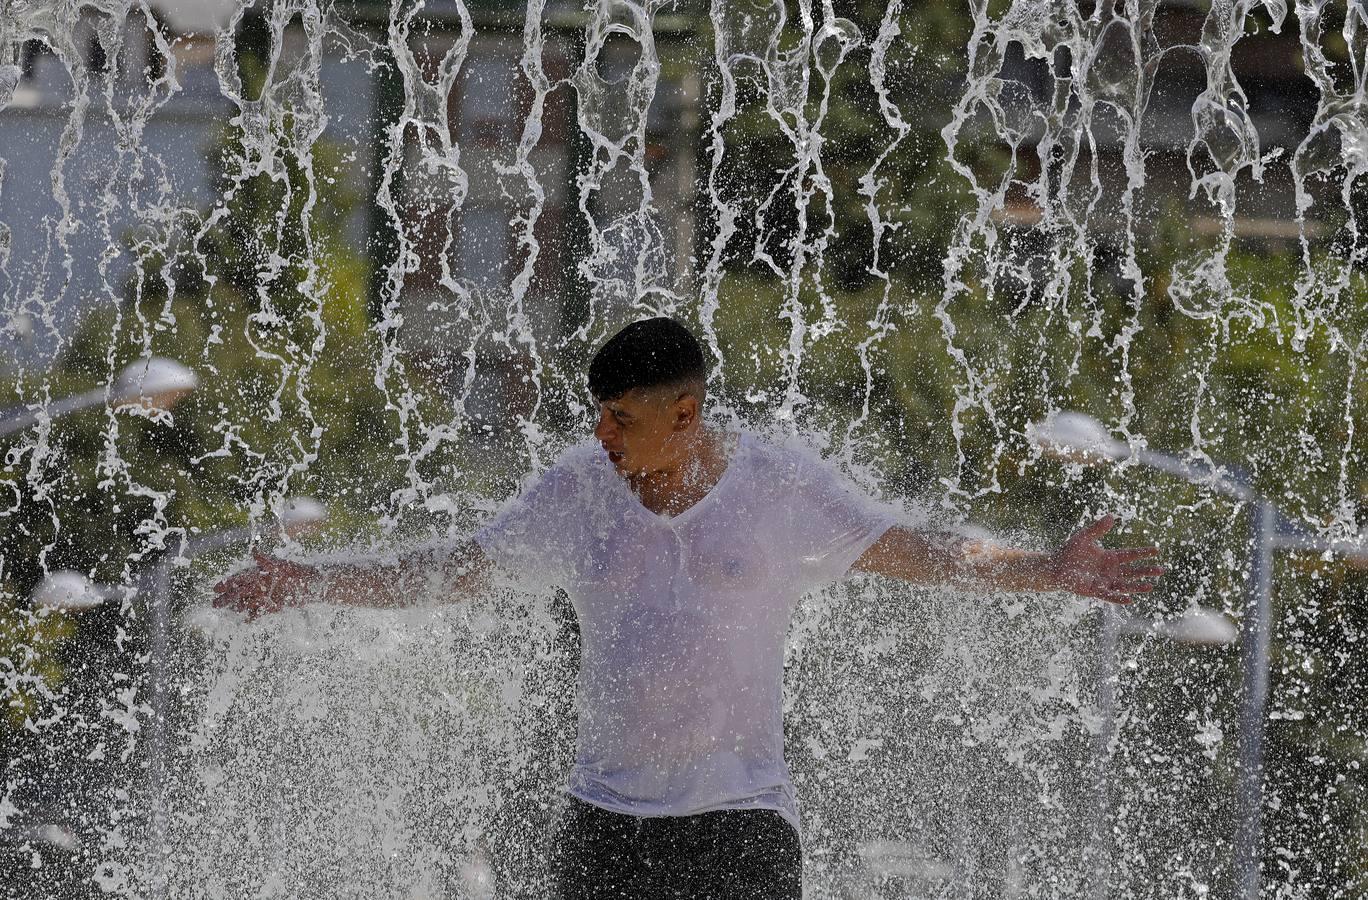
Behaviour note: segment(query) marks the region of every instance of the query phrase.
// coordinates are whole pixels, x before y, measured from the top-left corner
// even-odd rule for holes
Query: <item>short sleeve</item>
[[[577,500],[583,490],[578,475],[571,466],[556,464],[521,494],[508,502],[489,522],[476,532],[474,540],[489,558],[515,576],[552,584],[563,583],[580,552],[584,521]]]
[[[843,578],[854,564],[897,520],[892,510],[876,501],[854,485],[832,465],[816,459],[802,459],[795,468],[789,500],[786,537],[798,560],[801,578],[807,590],[828,585]]]

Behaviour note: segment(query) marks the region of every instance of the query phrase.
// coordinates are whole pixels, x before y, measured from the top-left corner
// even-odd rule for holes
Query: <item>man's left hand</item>
[[[1073,534],[1061,548],[1046,560],[1047,578],[1052,588],[1120,604],[1130,603],[1136,594],[1147,593],[1153,589],[1155,580],[1168,571],[1163,567],[1145,561],[1159,554],[1156,546],[1111,550],[1101,546],[1101,540],[1116,524],[1114,515],[1107,515]]]

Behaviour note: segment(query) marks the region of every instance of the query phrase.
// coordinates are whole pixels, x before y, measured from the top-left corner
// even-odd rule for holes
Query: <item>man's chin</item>
[[[649,474],[649,470],[639,465],[635,465],[622,458],[614,459],[610,458],[616,473],[621,477],[628,479],[634,479],[644,477]]]

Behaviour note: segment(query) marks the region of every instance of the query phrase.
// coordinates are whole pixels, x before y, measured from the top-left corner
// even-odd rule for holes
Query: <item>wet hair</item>
[[[698,340],[683,324],[670,317],[656,317],[635,322],[620,330],[599,349],[590,362],[588,374],[589,389],[598,401],[616,400],[633,389],[676,387],[693,394],[701,404],[708,371],[703,350]]]

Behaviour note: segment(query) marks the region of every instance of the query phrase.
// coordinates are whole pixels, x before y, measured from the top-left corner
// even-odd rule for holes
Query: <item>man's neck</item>
[[[647,508],[658,514],[677,515],[701,500],[717,483],[726,469],[728,458],[721,436],[702,428],[689,438],[690,442],[674,465],[647,473],[629,476],[629,484]]]

